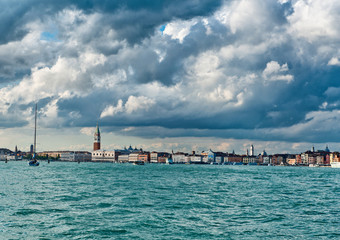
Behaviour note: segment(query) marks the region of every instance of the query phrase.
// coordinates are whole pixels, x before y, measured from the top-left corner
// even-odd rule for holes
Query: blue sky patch
[[[159,28],[159,32],[160,31],[163,33],[166,27],[166,23],[165,25],[163,25]]]
[[[49,41],[51,42],[58,41],[57,36],[57,32],[42,32],[40,38],[40,40]]]

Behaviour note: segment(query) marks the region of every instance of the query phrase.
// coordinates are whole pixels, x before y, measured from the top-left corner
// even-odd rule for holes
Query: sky
[[[74,1],[66,0],[0,0],[0,146],[12,149],[16,146],[26,152],[33,141],[34,105],[38,103],[38,116],[37,151],[58,150],[92,150],[95,126],[99,122],[102,138],[102,147],[108,150],[131,145],[147,150],[166,151],[198,151],[210,149],[217,151],[243,153],[253,144],[257,155],[264,150],[268,153],[301,153],[313,147],[324,150],[327,144],[331,151],[340,151],[340,1],[332,0],[149,0],[101,0]]]

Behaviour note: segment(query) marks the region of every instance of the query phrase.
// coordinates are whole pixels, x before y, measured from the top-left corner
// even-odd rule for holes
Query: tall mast
[[[34,136],[34,143],[33,154],[35,160],[36,146],[36,132],[37,118],[37,104],[36,102],[35,109],[35,121]]]

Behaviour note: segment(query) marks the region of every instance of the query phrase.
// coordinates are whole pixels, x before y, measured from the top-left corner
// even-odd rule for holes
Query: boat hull
[[[332,162],[330,163],[332,168],[340,168],[340,162]]]
[[[30,161],[29,164],[29,166],[39,166],[39,162],[35,161]]]
[[[133,165],[144,165],[144,161],[135,161],[134,163],[133,161]]]

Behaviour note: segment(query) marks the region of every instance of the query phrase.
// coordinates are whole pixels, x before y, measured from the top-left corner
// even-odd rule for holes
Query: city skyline
[[[264,2],[259,0],[225,1],[192,0],[184,1],[95,1],[78,2],[66,0],[61,2],[33,0],[22,2],[1,0],[2,9],[0,16],[2,21],[0,41],[0,139],[2,147],[12,149],[16,146],[25,152],[33,141],[33,104],[38,103],[38,124],[37,151],[52,150],[92,150],[94,132],[98,121],[101,128],[102,149],[113,149],[131,145],[139,148],[169,151],[174,150],[185,151],[211,149],[217,151],[245,153],[254,144],[256,155],[264,150],[270,153],[300,153],[312,148],[324,150],[327,144],[332,151],[340,150],[340,108],[339,104],[340,82],[340,28],[337,23],[340,16],[340,3],[334,0],[316,1],[288,0],[273,0]]]

